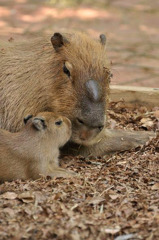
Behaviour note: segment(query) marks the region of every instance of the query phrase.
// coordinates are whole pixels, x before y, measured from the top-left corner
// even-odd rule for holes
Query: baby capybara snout
[[[57,134],[59,137],[59,146],[61,147],[71,138],[72,132],[72,126],[71,122],[68,118],[61,116],[57,117],[54,121],[54,123],[56,127]]]

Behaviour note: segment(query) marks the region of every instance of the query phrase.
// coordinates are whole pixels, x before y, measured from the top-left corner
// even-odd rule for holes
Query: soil
[[[94,157],[90,156],[86,158],[79,156],[78,157],[66,156],[61,160],[61,165],[78,173],[79,177],[68,179],[58,178],[50,179],[49,177],[36,180],[6,182],[0,185],[0,239],[6,240],[11,239],[34,239],[81,240],[79,239],[97,240],[112,239],[117,240],[140,239],[155,240],[159,239],[159,135],[155,139],[151,139],[146,145],[133,150],[102,157]],[[114,128],[126,128],[140,130],[153,130],[158,131],[159,127],[159,107],[149,110],[145,107],[129,108],[125,108],[123,102],[112,103],[110,112],[109,127]]]

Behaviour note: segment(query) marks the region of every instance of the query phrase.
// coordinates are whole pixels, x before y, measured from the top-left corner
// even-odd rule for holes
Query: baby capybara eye
[[[63,72],[69,77],[70,77],[70,72],[64,64],[63,68]]]
[[[62,120],[59,120],[55,122],[55,125],[59,126],[62,125]]]

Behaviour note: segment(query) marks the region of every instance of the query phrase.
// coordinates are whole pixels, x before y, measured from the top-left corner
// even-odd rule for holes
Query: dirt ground
[[[86,158],[80,156],[76,157],[68,156],[61,160],[62,167],[70,169],[78,173],[80,177],[69,179],[58,178],[52,179],[48,178],[35,181],[19,181],[7,182],[0,185],[0,240],[29,240],[42,239],[47,240],[52,239],[63,240],[159,240],[159,135],[144,146],[127,152],[115,154],[111,156],[97,157],[90,156]],[[108,55],[112,65],[114,76],[112,83],[117,84],[155,87],[159,87],[158,75],[159,71],[159,42],[158,27],[159,5],[158,1],[135,0],[131,1],[113,0],[86,1],[78,0],[74,1],[20,0],[0,0],[0,38],[10,39],[35,37],[40,34],[51,34],[55,31],[65,30],[69,29],[86,31],[93,37],[98,37],[101,32],[106,33],[108,40]],[[159,106],[149,110],[145,106],[133,108],[125,108],[124,103],[120,102],[111,104],[109,112],[109,127],[150,131],[148,130],[159,131]]]
[[[144,146],[137,149],[123,153],[118,153],[111,156],[95,157],[90,156],[86,158],[79,156],[78,157],[66,156],[62,159],[61,163],[62,167],[70,169],[78,173],[79,177],[68,179],[59,178],[51,179],[42,179],[35,181],[19,181],[7,182],[0,185],[0,240],[6,240],[10,239],[17,240],[32,239],[81,240],[130,240],[155,240],[159,239],[159,137],[156,137]],[[126,109],[119,103],[111,105],[109,124],[111,128],[124,128],[140,130],[155,130],[159,129],[159,108],[155,108],[148,111],[146,107],[142,107],[134,109]]]
[[[117,84],[130,85],[134,86],[159,87],[159,81],[158,77],[159,71],[159,36],[158,32],[159,26],[159,1],[157,0],[150,1],[146,0],[128,0],[124,1],[120,0],[57,0],[0,0],[0,37],[5,39],[21,37],[34,37],[35,35],[48,34],[51,36],[55,31],[66,30],[71,29],[85,31],[93,37],[97,37],[98,39],[100,33],[106,33],[108,40],[107,46],[109,59],[113,63],[112,68],[114,76],[112,83]]]

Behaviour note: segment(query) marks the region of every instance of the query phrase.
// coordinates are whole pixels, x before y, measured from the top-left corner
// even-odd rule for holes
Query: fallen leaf
[[[113,200],[117,199],[119,196],[120,195],[109,195],[109,197]]]
[[[159,190],[159,183],[156,183],[152,186],[152,190]]]
[[[1,195],[0,196],[2,198],[10,200],[13,200],[17,198],[17,194],[14,192],[7,192]]]
[[[4,207],[3,212],[9,214],[9,217],[14,217],[15,215],[15,211],[13,209],[9,208],[5,208]]]
[[[26,203],[34,202],[35,197],[34,196],[32,192],[26,191],[28,192],[24,192],[18,195],[18,199],[19,199]]]
[[[107,228],[106,227],[105,232],[113,235],[117,233],[121,230],[120,226],[116,226],[115,228]]]
[[[154,125],[153,121],[149,118],[143,118],[139,121],[143,124],[141,126],[145,128],[149,128],[153,126]]]
[[[134,236],[136,240],[136,235],[134,234],[125,234],[127,235],[122,235],[115,238],[114,240],[125,240],[134,239]]]
[[[104,201],[105,199],[99,196],[100,197],[94,197],[91,199],[85,201],[88,201],[89,204],[98,204]]]
[[[159,118],[159,110],[158,110],[154,112],[154,116],[157,118]]]

